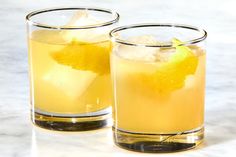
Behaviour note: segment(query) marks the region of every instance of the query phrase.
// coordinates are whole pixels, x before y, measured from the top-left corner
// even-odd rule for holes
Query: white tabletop
[[[236,13],[234,0],[151,0],[80,0],[62,0],[52,1],[30,0],[21,1],[11,0],[1,1],[0,8],[0,114],[0,157],[90,157],[94,156],[99,157],[125,157],[164,156],[187,157],[208,157],[235,156],[236,152],[236,65]],[[75,133],[68,133],[52,132],[33,127],[30,120],[28,70],[27,47],[25,25],[24,17],[27,13],[36,9],[46,8],[57,6],[93,6],[113,9],[118,11],[121,15],[120,25],[125,23],[154,22],[183,23],[202,27],[207,30],[209,35],[207,41],[207,74],[205,123],[206,135],[205,141],[199,148],[178,153],[164,154],[152,154],[136,153],[124,150],[113,145],[111,127],[94,131]]]

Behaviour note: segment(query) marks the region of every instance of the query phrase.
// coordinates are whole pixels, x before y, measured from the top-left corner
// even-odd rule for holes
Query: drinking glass
[[[205,70],[206,54],[204,41],[207,36],[206,31],[192,26],[177,24],[165,24],[151,23],[149,24],[142,24],[130,25],[116,28],[111,31],[110,36],[113,43],[113,50],[111,56],[111,71],[113,91],[113,134],[115,144],[123,148],[135,151],[144,152],[168,152],[179,151],[193,148],[202,142],[204,135],[204,106],[205,84]]]
[[[31,107],[31,112],[32,122],[37,126],[51,130],[66,131],[80,131],[96,129],[103,127],[107,124],[107,120],[111,111],[111,92],[110,67],[109,58],[112,46],[109,36],[109,32],[117,23],[119,19],[119,14],[111,10],[98,8],[56,8],[34,11],[26,16],[28,37],[29,65],[31,97],[30,99]]]

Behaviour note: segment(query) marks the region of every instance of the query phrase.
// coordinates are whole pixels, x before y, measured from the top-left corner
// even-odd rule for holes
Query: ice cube
[[[193,86],[196,85],[196,77],[192,75],[188,76],[187,77],[185,80],[185,89],[193,89]]]
[[[175,48],[160,48],[158,52],[157,53],[156,57],[156,61],[165,62],[167,62],[170,58],[175,52]]]
[[[95,42],[104,41],[109,39],[108,32],[107,28],[101,27],[99,28],[84,29],[68,30],[62,30],[61,33],[62,37],[68,42],[75,41],[73,40],[84,42]],[[101,23],[101,21],[97,20],[93,17],[90,15],[89,15],[87,11],[79,11],[77,12],[76,12],[66,26],[67,27],[77,27],[75,26],[81,27],[85,27],[89,25],[95,25]]]
[[[195,45],[190,45],[188,46],[196,56],[202,56],[200,55],[204,54],[204,50],[200,47]]]
[[[73,69],[72,68],[61,65],[56,64],[50,69],[48,71],[43,77],[42,79],[47,82],[49,83],[55,88],[60,91],[64,93],[73,100],[77,99],[80,96],[87,90],[90,85],[95,79],[97,76],[97,74],[89,71],[81,71]]]
[[[66,25],[67,26],[71,27],[82,26],[91,25],[98,24],[99,22],[99,21],[95,19],[96,18],[90,16],[87,11],[77,11],[72,17]]]
[[[155,47],[136,46],[125,45],[119,45],[118,49],[119,49],[117,53],[118,53],[118,55],[124,58],[129,59],[143,61],[155,61],[156,59],[157,52],[159,51],[159,48]],[[127,40],[129,41],[138,44],[156,44],[157,42],[157,40],[152,36],[146,35],[142,35],[144,36],[139,36],[133,37],[129,39]]]

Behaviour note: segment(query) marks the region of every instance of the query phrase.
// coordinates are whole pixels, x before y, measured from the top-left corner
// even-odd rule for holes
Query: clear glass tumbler
[[[205,65],[206,59],[204,41],[208,35],[205,30],[186,25],[174,24],[154,24],[141,24],[119,27],[111,31],[110,36],[113,42],[113,51],[111,55],[111,72],[114,98],[113,103],[113,132],[115,144],[123,148],[135,151],[144,152],[171,152],[184,150],[193,148],[203,141],[204,133],[204,112],[205,78]]]
[[[111,110],[111,92],[110,69],[110,63],[109,59],[112,46],[109,36],[109,32],[117,23],[119,19],[119,14],[110,10],[98,8],[54,8],[50,9],[35,11],[26,16],[28,37],[28,43],[30,72],[31,100],[30,98],[32,120],[35,125],[47,129],[63,131],[80,131],[96,129],[105,126]]]

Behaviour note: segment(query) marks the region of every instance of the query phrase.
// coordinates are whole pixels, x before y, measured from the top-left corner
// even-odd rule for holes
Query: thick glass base
[[[98,115],[82,116],[74,116],[74,115],[70,117],[71,116],[61,116],[49,114],[45,114],[37,112],[33,112],[32,115],[32,122],[37,126],[46,129],[58,131],[85,131],[97,129],[104,127],[108,124],[108,120],[110,117],[110,113],[108,112]]]
[[[128,150],[140,152],[152,153],[156,153],[173,152],[186,150],[194,148],[202,142],[204,137],[204,129],[203,127],[195,130],[173,134],[150,134],[134,133],[123,131],[113,128],[113,135],[115,144],[120,147]]]

